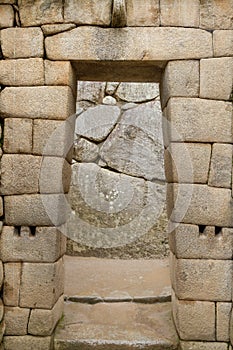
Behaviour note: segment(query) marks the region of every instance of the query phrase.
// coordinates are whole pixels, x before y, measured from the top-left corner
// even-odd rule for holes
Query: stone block
[[[216,306],[216,313],[217,311],[216,318],[216,339],[219,341],[223,341],[228,342],[230,338],[229,334],[230,322],[231,313],[232,305],[231,303],[217,303]]]
[[[38,0],[30,2],[27,0],[19,0],[18,3],[21,23],[23,27],[31,26],[35,26],[48,23],[56,23],[63,22],[63,5],[62,0],[56,0],[55,2],[50,0],[45,2],[42,0]]]
[[[20,58],[39,57],[43,57],[44,53],[43,38],[43,31],[39,28],[36,27],[32,28],[9,28],[1,30],[1,46],[4,58]]]
[[[229,144],[219,144],[215,143],[212,147],[212,152],[210,169],[208,185],[218,187],[231,188],[232,178],[232,172],[233,150],[233,146]]]
[[[8,5],[0,5],[0,28],[14,27],[14,11],[12,6]]]
[[[5,350],[16,350],[14,349],[21,350],[29,350],[33,349],[38,350],[50,350],[51,348],[52,341],[52,337],[38,337],[27,335],[23,336],[5,336],[4,339],[4,346]]]
[[[201,28],[210,29],[233,29],[232,12],[233,4],[233,0],[220,0],[222,1],[216,0],[209,0],[208,2],[204,1],[200,2],[200,26]]]
[[[72,29],[76,27],[76,25],[72,23],[64,23],[60,24],[46,24],[41,26],[41,28],[45,36],[49,35],[53,35],[62,32]]]
[[[80,25],[87,24],[92,25],[109,26],[111,19],[112,0],[107,0],[103,3],[96,0],[88,1],[88,3],[81,0],[65,0],[64,10],[64,14],[65,22],[73,22]]]
[[[181,341],[180,344],[180,350],[228,350],[228,349],[230,350],[230,348],[228,348],[228,344],[227,343],[215,342],[193,342]]]
[[[0,299],[0,323],[3,319],[4,313],[5,307],[4,307],[2,299]]]
[[[16,4],[16,0],[0,0],[0,4]]]
[[[39,182],[40,172],[42,157],[28,155],[10,154],[3,154],[1,161],[1,178],[0,193],[4,195],[19,194],[33,193],[37,193],[39,189]]]
[[[21,263],[5,263],[4,266],[4,273],[5,279],[4,277],[3,294],[3,300],[5,305],[8,306],[18,306],[19,300],[20,285],[21,271]]]
[[[27,86],[44,85],[44,66],[43,59],[39,58],[30,58],[28,59],[6,60],[0,60],[0,84],[7,86]]]
[[[92,102],[97,104],[102,102],[103,99],[105,95],[105,91],[106,83],[104,82],[94,82],[82,81],[78,81],[77,88],[77,101],[81,101],[83,100]]]
[[[63,296],[61,296],[51,310],[34,309],[31,311],[30,318],[28,325],[28,333],[34,335],[38,335],[44,336],[51,335],[53,332],[55,327],[59,320],[62,316],[64,303]]]
[[[54,262],[62,256],[65,252],[66,238],[57,228],[53,227],[36,227],[35,233],[28,227],[22,227],[18,230],[12,226],[4,226],[0,238],[0,258],[5,262],[15,262],[19,261],[32,262]]]
[[[213,34],[213,41],[214,55],[215,57],[224,56],[232,56],[233,54],[233,30],[215,30]]]
[[[39,87],[8,87],[3,90],[0,95],[0,104],[1,102],[0,114],[5,117],[13,117],[38,119],[53,119],[64,120],[73,115],[75,111],[75,103],[72,91],[68,86],[41,86]]]
[[[120,83],[117,89],[116,93],[116,97],[117,97],[123,101],[136,103],[137,102],[144,102],[152,100],[159,97],[159,85],[154,83]]]
[[[95,161],[98,157],[99,153],[99,148],[96,144],[89,141],[84,138],[79,137],[75,142],[74,145],[74,152],[73,157],[76,161],[81,162],[91,162]]]
[[[137,27],[150,26],[159,26],[160,22],[159,13],[160,12],[159,5],[159,1],[157,0],[150,0],[146,2],[141,2],[141,0],[129,0],[126,2],[127,16],[127,26],[133,26],[131,27],[139,26]]]
[[[233,80],[233,58],[227,57],[222,58],[218,58],[202,59],[200,62],[200,97],[203,98],[225,100],[229,100],[232,92]]]
[[[32,153],[32,126],[33,122],[29,119],[19,118],[8,118],[4,120],[4,135],[3,148],[4,152],[9,153]]]
[[[211,150],[211,144],[195,143],[171,143],[164,153],[165,169],[166,178],[168,182],[189,183],[207,183],[209,170]],[[184,163],[186,165],[184,168]]]
[[[69,210],[69,207],[65,195],[61,194],[36,194],[28,195],[24,194],[26,195],[6,196],[4,197],[5,207],[5,221],[6,225],[21,226],[59,226],[65,223],[66,221]]]
[[[169,100],[166,113],[168,121],[167,129],[170,137],[170,141],[207,142],[216,142],[231,143],[233,138],[232,133],[232,104],[229,102],[191,98],[173,98]]]
[[[166,105],[169,98],[172,97],[198,97],[199,95],[199,61],[189,60],[187,61],[170,61],[167,65],[162,79],[161,90],[161,98],[162,108]]]
[[[0,287],[1,289],[4,280],[4,276],[3,267],[2,261],[0,261]]]
[[[2,343],[5,332],[5,323],[4,321],[0,323],[0,344],[1,342],[0,348],[1,350],[5,350],[4,346],[3,348],[3,343]]]
[[[3,216],[4,212],[3,201],[3,197],[0,197],[0,216]]]
[[[76,100],[77,88],[77,81],[76,74],[70,62],[54,61],[45,60],[44,65],[45,63],[45,84],[48,85],[53,85],[60,86],[58,85],[70,86],[73,92],[73,93]]]
[[[6,324],[5,335],[16,335],[18,336],[27,334],[27,327],[29,318],[30,310],[30,309],[15,307],[7,307],[6,305],[5,310],[4,319]]]
[[[63,294],[64,286],[64,270],[62,258],[54,263],[23,263],[22,267],[22,271],[20,291],[20,306],[23,307],[35,308],[52,309],[59,298]]]
[[[168,26],[195,27],[199,27],[199,13],[200,5],[199,0],[190,0],[186,1],[172,0],[160,0],[161,22],[161,26]]]

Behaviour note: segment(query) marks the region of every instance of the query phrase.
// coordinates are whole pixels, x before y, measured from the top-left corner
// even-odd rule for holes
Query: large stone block
[[[0,95],[0,105],[1,103],[0,112],[1,116],[6,117],[13,117],[38,119],[53,119],[64,120],[73,115],[75,111],[75,103],[72,91],[69,87],[63,86],[42,86],[40,87],[8,87],[3,90]]]
[[[13,27],[14,23],[14,11],[12,6],[8,5],[0,5],[0,28],[2,28]]]
[[[52,339],[51,337],[38,337],[27,335],[23,336],[6,336],[4,339],[4,346],[5,350],[16,350],[14,349],[21,350],[29,350],[33,349],[38,350],[49,350],[51,349]]]
[[[12,226],[4,226],[0,238],[0,258],[5,262],[27,261],[28,262],[54,262],[58,259],[65,253],[66,243],[66,238],[57,228],[53,227],[36,227],[35,234],[33,235],[34,232],[28,227],[22,227],[18,230]]]
[[[115,95],[120,99],[127,102],[144,102],[152,100],[159,97],[159,85],[154,83],[120,83],[116,91]]]
[[[217,342],[195,342],[181,341],[180,344],[180,350],[229,350],[227,349],[231,350],[231,348],[228,348],[228,344],[227,343]]]
[[[18,336],[27,334],[27,325],[28,325],[30,309],[15,307],[7,307],[6,305],[5,310],[4,318],[6,326],[5,334],[8,335],[16,335]]]
[[[212,186],[219,187],[231,188],[232,180],[232,172],[233,150],[233,146],[229,144],[219,144],[215,143],[217,144],[213,144],[212,149],[211,163],[209,177],[208,185]]]
[[[5,305],[8,306],[18,306],[19,300],[20,287],[21,271],[21,263],[5,263],[4,266],[4,273],[5,279],[4,277],[3,294],[3,300]]]
[[[64,289],[64,270],[62,258],[55,263],[23,263],[22,268],[21,282],[20,291],[20,301],[19,303],[21,307],[52,309],[59,298],[62,294]]]
[[[233,54],[233,30],[215,30],[213,34],[213,42],[214,52],[214,56],[218,57],[219,56],[232,56]]]
[[[199,11],[200,5],[199,0],[192,0],[184,1],[180,2],[179,0],[160,0],[161,22],[161,26],[171,26],[194,27],[199,27]]]
[[[200,62],[200,97],[203,98],[215,99],[224,100],[229,100],[232,92],[233,80],[233,58],[227,57],[223,58],[202,59]]]
[[[224,341],[228,342],[230,338],[229,331],[231,312],[232,308],[232,304],[230,303],[217,303],[216,306],[216,312],[217,310],[216,319],[216,337],[218,341]]]
[[[73,91],[74,96],[76,99],[77,85],[77,81],[76,74],[70,62],[53,61],[45,60],[44,65],[45,63],[45,84],[48,85],[53,85],[60,86],[58,85],[70,86]]]
[[[44,54],[43,37],[42,29],[34,27],[36,28],[9,28],[1,30],[1,46],[4,58],[20,58],[39,57],[43,57]]]
[[[140,27],[145,26],[159,26],[160,22],[159,13],[160,9],[159,8],[159,1],[157,0],[150,0],[144,3],[140,0],[129,0],[126,2],[127,16],[127,26],[131,26],[135,27],[136,26]]]
[[[9,153],[32,153],[32,127],[33,123],[31,119],[17,118],[8,118],[4,120],[4,133],[3,148],[4,152]]]
[[[210,0],[208,1],[204,1],[200,2],[200,26],[201,28],[210,29],[233,29],[232,12],[233,5],[233,1],[231,0]]]
[[[44,85],[44,66],[43,59],[39,58],[30,58],[28,59],[6,60],[0,60],[0,84],[7,86],[27,86]]]

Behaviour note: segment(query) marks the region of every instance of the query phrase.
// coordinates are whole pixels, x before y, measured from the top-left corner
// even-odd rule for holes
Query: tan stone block
[[[41,28],[9,28],[1,30],[1,46],[4,58],[20,58],[39,57],[43,57],[44,52],[43,39],[43,34]]]
[[[187,97],[199,97],[199,61],[190,60],[188,61],[170,61],[167,65],[162,79],[161,96],[162,107],[164,107],[170,97],[182,96]]]
[[[51,310],[33,309],[31,312],[30,319],[28,325],[28,333],[34,335],[39,335],[43,336],[50,335],[53,333],[55,327],[59,320],[62,316],[64,305],[64,299],[62,295],[58,300],[57,302]]]
[[[43,59],[39,58],[30,58],[28,59],[6,60],[0,60],[0,84],[7,86],[25,86],[44,85],[44,66]]]
[[[2,286],[4,278],[3,267],[2,261],[0,261],[0,289]]]
[[[180,344],[180,350],[228,350],[228,344],[227,343],[213,342],[191,342],[181,341]],[[230,347],[229,349],[230,350]]]
[[[165,165],[165,171],[167,182],[192,183],[207,183],[208,177],[210,160],[211,148],[211,144],[185,143],[171,143],[165,151],[164,157]]]
[[[233,54],[233,30],[215,30],[213,34],[213,42],[214,52],[214,56],[218,57],[219,56],[232,56]]]
[[[233,5],[233,1],[231,0],[210,0],[208,1],[201,1],[200,4],[200,26],[201,28],[210,29],[233,29],[232,12]]]
[[[217,332],[216,337],[218,341],[224,341],[228,342],[230,338],[229,333],[230,320],[232,305],[231,303],[217,303],[216,306],[217,315],[216,316],[216,323],[217,321],[216,330]]]
[[[167,126],[171,142],[173,141],[216,142],[231,143],[233,138],[232,133],[232,104],[228,102],[209,100],[194,98],[171,98],[168,103],[166,114],[169,122]]]
[[[0,4],[16,4],[16,0],[0,0]]]
[[[16,118],[8,118],[4,120],[4,139],[3,146],[4,152],[9,153],[32,153],[32,120],[28,119]]]
[[[46,24],[41,26],[42,32],[43,30],[44,35],[52,35],[69,30],[74,28],[77,26],[73,23],[63,23],[61,24]]]
[[[220,187],[231,188],[232,178],[232,170],[233,150],[233,146],[229,144],[216,144],[218,143],[212,145],[212,152],[210,169],[208,185],[211,186]]]
[[[29,227],[22,227],[18,230],[12,226],[4,226],[0,238],[0,258],[5,262],[27,261],[28,262],[54,262],[62,256],[65,252],[66,237],[55,227],[36,227],[35,235]]]
[[[157,0],[150,0],[144,3],[140,0],[129,0],[126,2],[127,16],[127,26],[134,26],[132,27],[139,26],[159,26],[160,22],[159,13],[159,1]]]
[[[40,350],[50,350],[51,348],[52,338],[50,337],[38,337],[26,335],[24,336],[5,336],[4,339],[4,344],[5,350],[16,350],[14,349],[21,350],[33,350],[31,349]]]
[[[27,328],[29,317],[30,309],[15,307],[5,307],[5,313],[4,318],[6,326],[5,334],[8,335],[26,335],[27,333]]]
[[[1,160],[1,181],[0,192],[5,195],[16,194],[37,193],[39,189],[39,180],[41,167],[42,157],[28,155],[10,154],[4,154]]]
[[[0,95],[0,104],[1,102],[0,114],[5,117],[17,117],[22,118],[22,117],[35,119],[38,118],[64,120],[73,115],[75,110],[75,103],[71,88],[64,86],[41,86],[39,87],[8,87],[3,90]]]
[[[2,299],[0,299],[0,323],[3,319],[4,313],[4,308],[6,307],[4,307]]]
[[[64,289],[64,270],[62,258],[54,263],[23,263],[22,267],[22,271],[20,291],[20,307],[41,308],[52,309],[54,305],[62,294]]]
[[[1,342],[0,349],[3,350],[7,350],[3,347],[2,340],[3,342],[3,337],[5,333],[5,323],[4,321],[0,323],[0,344]]]
[[[233,58],[224,57],[224,58],[201,59],[200,64],[200,97],[203,98],[216,99],[225,100],[229,100],[232,92],[233,80]]]
[[[8,5],[0,5],[0,28],[2,28],[13,27],[14,23],[14,11],[12,6]]]
[[[160,0],[161,22],[161,26],[171,26],[194,27],[199,27],[199,9],[200,5],[199,0],[189,0],[185,1],[173,0]]]
[[[3,216],[4,212],[3,202],[3,198],[1,196],[0,199],[0,216]]]
[[[74,94],[76,100],[77,88],[77,82],[76,73],[72,66],[70,62],[54,61],[45,60],[45,84],[48,85],[61,85],[70,86]]]
[[[5,305],[10,306],[18,306],[19,300],[20,281],[21,273],[21,263],[5,263],[4,266],[4,273],[5,279],[4,277],[3,294],[3,300]]]
[[[62,13],[63,11],[63,7],[62,0],[51,1],[47,1],[46,3],[42,0],[38,0],[31,2],[27,0],[19,0],[18,2],[20,17],[21,22],[22,26],[34,26],[43,24],[48,23],[56,23],[63,22],[63,17]]]

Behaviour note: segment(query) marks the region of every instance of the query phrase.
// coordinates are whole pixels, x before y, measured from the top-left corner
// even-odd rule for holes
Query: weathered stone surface
[[[18,336],[27,334],[27,328],[30,310],[30,309],[15,307],[5,307],[5,313],[4,318],[6,326],[5,334],[8,335],[18,335]]]
[[[43,59],[39,58],[31,58],[29,59],[5,60],[0,60],[0,84],[7,86],[27,86],[44,85],[44,66]]]
[[[5,305],[8,306],[18,306],[19,300],[20,283],[21,269],[21,263],[5,263],[4,266],[4,273],[5,279],[4,277],[3,294],[3,300]]]
[[[102,28],[81,26],[70,31],[46,38],[45,41],[46,50],[48,58],[54,60],[105,60],[109,61],[122,60],[142,61],[159,61],[181,59],[192,59],[206,57],[212,57],[212,34],[199,29],[175,28],[151,28],[147,27],[141,28],[129,28],[117,29],[117,36],[116,29],[106,29]],[[127,47],[121,43],[127,42]]]
[[[3,216],[4,212],[3,203],[3,199],[4,198],[0,197],[0,216]]]
[[[217,319],[216,320],[217,324],[216,328],[217,327],[216,331],[217,331],[216,337],[218,341],[224,341],[228,342],[230,338],[229,334],[229,330],[231,311],[232,307],[231,303],[218,303],[216,304],[217,316],[216,314]]]
[[[13,27],[14,23],[14,11],[12,6],[8,5],[0,5],[0,28],[2,28]]]
[[[76,98],[76,91],[77,91],[76,87],[77,83],[76,74],[73,68],[72,67],[70,62],[57,62],[46,60],[45,61],[45,84],[48,85],[54,85],[58,86],[61,85],[70,86]]]
[[[127,16],[127,26],[131,26],[135,27],[136,26],[140,27],[147,26],[159,26],[160,22],[159,13],[159,1],[157,0],[150,0],[144,3],[139,0],[127,0],[126,2]]]
[[[226,350],[228,349],[228,345],[227,343],[213,342],[189,342],[181,341],[180,344],[181,350]]]
[[[159,88],[158,84],[152,83],[121,83],[117,89],[116,94],[117,97],[122,100],[128,102],[143,102],[148,101],[154,99],[159,96]]]
[[[233,54],[233,30],[215,30],[213,34],[213,42],[214,52],[214,56],[218,57],[219,56],[232,56]]]
[[[0,348],[1,350],[5,350],[4,346],[3,348],[3,343],[2,343],[5,332],[5,323],[4,321],[0,323],[0,341],[1,343]]]
[[[75,141],[74,146],[74,150],[73,159],[80,162],[92,162],[96,160],[99,154],[99,149],[97,145],[83,138],[79,138]]]
[[[76,27],[76,25],[72,23],[64,23],[60,24],[46,24],[41,26],[41,28],[45,36],[48,35],[53,35],[62,32],[67,31]]]
[[[118,82],[107,82],[106,87],[106,89],[105,90],[108,95],[114,95],[116,91],[116,90],[120,83]]]
[[[92,25],[109,26],[111,19],[111,8],[112,4],[111,0],[107,0],[103,3],[101,3],[97,0],[91,0],[83,2],[82,0],[65,0],[64,13],[64,17],[66,22],[73,22],[80,25],[87,24]]]
[[[112,10],[111,27],[116,28],[121,28],[126,26],[127,17],[126,8],[126,4],[124,0],[114,0],[113,3]]]
[[[9,153],[32,153],[32,120],[24,118],[8,118],[4,120],[4,137],[3,146],[4,152]]]
[[[215,99],[224,100],[229,100],[232,92],[233,80],[233,58],[224,57],[226,58],[222,58],[202,59],[200,62],[200,97],[203,98]]]
[[[148,180],[157,179],[164,180],[163,157],[163,144],[161,132],[161,124],[162,122],[160,106],[160,101],[146,103],[145,104],[127,111],[123,115],[118,125],[104,143],[101,148],[100,151],[101,158],[112,168],[130,175],[143,177]]]
[[[200,26],[201,28],[210,29],[233,29],[232,9],[233,5],[233,1],[231,0],[223,0],[221,1],[211,0],[207,2],[204,2],[206,1],[200,2]]]
[[[54,305],[62,294],[64,289],[64,271],[62,258],[54,263],[23,263],[22,267],[22,271],[20,291],[20,307],[41,308],[52,309]]]
[[[162,80],[161,89],[161,101],[163,108],[167,102],[170,97],[199,97],[199,79],[200,81],[199,74],[200,76],[199,69],[199,61],[190,60],[188,61],[172,61],[167,64]]]
[[[73,115],[75,110],[75,105],[72,90],[66,86],[41,86],[39,87],[8,87],[3,90],[0,95],[0,114],[5,117],[9,117],[30,118],[35,119],[39,118],[52,119],[64,120]]]
[[[190,0],[181,2],[178,0],[160,0],[161,22],[161,26],[170,26],[193,27],[199,27],[199,12],[200,4],[199,0]]]
[[[0,321],[4,320],[3,319],[4,313],[4,307],[2,299],[0,299]]]
[[[4,344],[5,350],[16,350],[14,349],[21,350],[29,350],[33,349],[40,350],[50,350],[51,348],[52,337],[38,337],[27,335],[24,336],[6,336],[4,339]]]
[[[82,101],[82,100],[98,103],[102,102],[102,100],[104,96],[104,94],[106,83],[102,82],[94,82],[82,81],[78,81],[77,100],[78,101]]]
[[[15,4],[16,2],[16,0],[0,0],[0,3],[3,4]]]
[[[117,103],[116,99],[114,97],[110,96],[105,96],[103,99],[102,103],[106,105],[116,105]]]
[[[45,2],[41,0],[32,1],[24,0],[19,0],[18,4],[19,6],[19,10],[22,26],[34,26],[43,24],[48,23],[56,23],[63,22],[63,14],[62,16],[63,9],[63,5],[62,0],[50,1],[50,0]]]
[[[166,178],[168,182],[189,183],[207,183],[208,179],[210,161],[211,149],[211,144],[195,143],[171,143],[164,153],[165,169]]]
[[[3,265],[1,261],[0,264],[0,289],[2,287],[3,281],[4,280]]]
[[[39,181],[41,164],[42,158],[40,157],[29,155],[23,155],[15,154],[11,155],[9,154],[4,154],[1,160],[1,181],[0,190],[1,194],[7,195],[16,194],[37,193],[39,189]]]
[[[61,296],[51,310],[34,309],[31,311],[30,318],[28,325],[28,333],[34,335],[39,335],[44,336],[51,335],[54,330],[55,327],[61,317],[62,317],[64,300],[63,296]]]
[[[213,186],[220,187],[231,188],[232,176],[232,168],[233,152],[233,148],[231,144],[219,144],[215,143],[212,147],[212,151],[211,162],[209,177],[208,185]]]
[[[20,58],[39,57],[43,57],[44,52],[43,39],[43,34],[41,28],[13,28],[3,29],[1,32],[1,46],[4,58]]]
[[[101,141],[105,139],[114,127],[120,115],[120,107],[115,106],[100,105],[95,107],[91,108],[79,115],[76,120],[75,131],[77,135],[83,136],[92,140],[97,141]]]
[[[58,229],[54,227],[36,227],[35,235],[33,236],[31,231],[29,227],[21,227],[19,232],[12,226],[4,226],[0,238],[0,258],[5,262],[27,261],[28,262],[54,262],[58,259],[65,253],[65,249],[66,237],[60,233]]]

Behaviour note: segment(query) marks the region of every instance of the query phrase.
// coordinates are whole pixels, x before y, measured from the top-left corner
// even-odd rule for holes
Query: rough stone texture
[[[64,23],[60,24],[46,24],[41,26],[41,28],[45,36],[49,35],[53,35],[58,33],[70,30],[76,27],[76,25],[72,23]]]
[[[207,1],[201,1],[200,4],[200,26],[201,28],[210,29],[233,29],[233,20],[232,13],[233,1],[231,0],[220,0],[222,1],[216,0],[211,0]]]
[[[175,255],[179,258],[188,259],[205,259],[230,260],[232,256],[233,250],[233,230],[228,228],[222,228],[220,234],[216,235],[214,226],[206,226],[203,232],[200,232],[198,225],[180,224],[169,236],[170,248]]]
[[[233,153],[233,149],[232,145],[228,144],[213,144],[212,149],[212,153],[210,170],[209,177],[208,185],[212,186],[219,187],[231,188],[232,178],[232,169]]]
[[[95,103],[101,103],[103,98],[104,98],[104,94],[106,83],[102,82],[94,82],[82,81],[78,81],[78,88],[77,97],[77,101],[81,101],[84,100],[89,101]]]
[[[1,261],[0,264],[0,289],[2,287],[3,281],[4,280],[3,265]]]
[[[43,86],[38,87],[8,87],[3,90],[0,95],[0,114],[5,117],[9,117],[30,118],[35,119],[39,118],[64,120],[73,115],[74,113],[74,100],[71,88],[64,86]]]
[[[8,336],[4,337],[4,346],[5,350],[16,350],[14,349],[21,350],[29,350],[33,349],[40,350],[50,350],[51,348],[51,337],[38,337],[27,335],[23,336]]]
[[[232,56],[233,54],[233,30],[215,30],[213,34],[213,42],[214,52],[214,56]]]
[[[32,153],[32,120],[28,119],[20,118],[8,118],[4,120],[4,137],[3,146],[4,152],[9,153]]]
[[[218,341],[224,341],[228,342],[230,338],[229,335],[230,318],[231,314],[232,304],[230,303],[218,303],[216,304],[217,310],[217,316],[216,323],[217,321],[216,332],[217,332],[216,337]]]
[[[34,335],[39,335],[44,336],[51,335],[53,332],[55,327],[62,315],[63,311],[63,306],[64,302],[63,300],[63,296],[61,296],[51,310],[34,309],[31,311],[30,318],[28,325],[28,333]]]
[[[65,253],[66,245],[66,237],[59,232],[59,230],[54,227],[36,227],[35,235],[33,237],[33,233],[29,227],[21,227],[19,232],[12,226],[4,226],[0,238],[0,258],[5,262],[14,262],[18,261],[35,262],[54,262],[58,259]]]
[[[199,95],[199,61],[190,60],[188,61],[170,61],[167,65],[162,79],[161,90],[161,99],[162,107],[164,107],[170,97],[198,97]]]
[[[14,23],[14,11],[12,6],[8,5],[0,5],[0,28],[13,27]]]
[[[164,153],[165,169],[166,178],[168,182],[191,183],[207,183],[208,179],[210,161],[211,149],[211,144],[191,143],[171,143]],[[187,165],[188,164],[192,165],[189,168]],[[185,163],[187,167],[183,167]]]
[[[116,105],[117,103],[117,101],[114,97],[110,96],[106,96],[105,98],[104,96],[102,103],[106,105]]]
[[[44,85],[44,64],[42,59],[38,58],[31,58],[29,59],[5,60],[0,60],[0,84],[7,86],[27,86]]]
[[[222,58],[202,59],[200,62],[200,97],[204,98],[224,100],[229,100],[232,92],[233,80],[233,58],[224,57],[226,58]]]
[[[97,0],[89,0],[84,2],[81,0],[65,0],[64,13],[64,17],[66,22],[73,22],[79,25],[87,24],[92,25],[109,26],[111,19],[111,8],[112,4],[111,0],[107,0],[103,3],[101,3]]]
[[[3,300],[5,305],[8,306],[18,306],[19,300],[20,281],[21,271],[21,263],[5,263],[4,266],[4,273],[5,279],[4,277],[3,294]]]
[[[18,335],[18,336],[27,334],[27,328],[29,317],[30,309],[15,307],[5,307],[5,313],[4,318],[6,326],[5,334],[8,335]]]
[[[199,27],[199,20],[200,4],[199,0],[190,0],[186,1],[172,0],[160,0],[161,23],[162,26],[171,26],[194,27]]]
[[[132,27],[139,26],[137,27],[144,26],[159,26],[160,22],[159,13],[159,1],[157,0],[150,0],[146,2],[143,3],[139,0],[129,0],[126,2],[127,16],[127,26],[134,26]]]
[[[4,313],[5,308],[4,310],[5,307],[4,307],[2,299],[0,299],[0,321],[4,320],[3,319]]]
[[[180,350],[227,350],[228,348],[228,344],[227,343],[213,342],[185,342],[181,341],[180,344]],[[230,350],[232,349],[230,348],[228,349]]]
[[[74,148],[74,152],[73,157],[76,161],[83,162],[91,162],[95,161],[98,157],[99,153],[99,149],[97,145],[83,138],[79,138],[75,141]]]
[[[4,58],[20,58],[39,57],[43,57],[44,52],[43,39],[43,34],[41,28],[13,28],[3,29],[1,32],[1,46]]]
[[[1,159],[1,178],[0,193],[4,195],[19,194],[33,193],[37,193],[39,189],[39,184],[40,170],[42,158],[40,157],[29,155],[24,155],[14,154],[12,155],[8,154],[4,154]]]
[[[98,142],[104,140],[113,129],[120,115],[120,109],[116,106],[112,106],[101,105],[91,108],[79,115],[76,121],[75,130],[76,134],[90,139]]]
[[[117,97],[124,101],[129,102],[144,102],[155,99],[157,97],[159,97],[159,88],[158,84],[150,83],[121,83],[117,89],[116,94]]]
[[[50,1],[46,1],[39,0],[33,1],[23,0],[19,0],[18,2],[21,24],[22,22],[22,26],[35,26],[48,23],[56,23],[63,22],[63,17],[62,13],[63,9],[62,0]]]
[[[76,90],[77,81],[75,72],[73,68],[72,67],[70,62],[54,62],[47,60],[45,60],[45,84],[48,85],[54,85],[58,86],[61,85],[70,86],[76,98]]]
[[[2,343],[4,334],[5,332],[5,323],[4,321],[0,323],[0,341],[1,343],[0,348],[1,350],[5,350],[5,348],[4,348]]]
[[[0,216],[3,216],[4,212],[3,203],[3,199],[4,198],[0,197]]]
[[[62,258],[55,263],[23,263],[22,267],[22,271],[20,291],[20,306],[23,307],[52,309],[54,305],[62,294],[64,289],[64,271]]]

